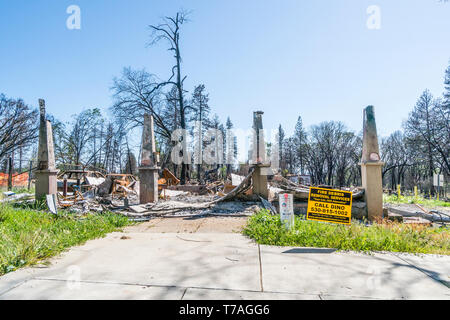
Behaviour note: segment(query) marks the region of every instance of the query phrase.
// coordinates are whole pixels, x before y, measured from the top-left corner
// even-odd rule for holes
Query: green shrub
[[[421,253],[450,254],[450,237],[449,228],[434,228],[389,222],[367,226],[363,223],[354,220],[351,226],[308,221],[300,217],[295,217],[295,225],[291,230],[287,230],[281,222],[279,216],[272,216],[266,210],[262,210],[255,215],[249,218],[249,222],[243,232],[258,243],[268,245],[331,248],[349,251],[383,251]]]

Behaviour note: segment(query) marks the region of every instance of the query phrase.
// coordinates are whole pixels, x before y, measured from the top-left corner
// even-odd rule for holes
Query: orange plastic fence
[[[16,175],[19,173],[13,173],[12,183],[13,187],[24,187],[28,185],[28,176],[29,178],[28,172],[27,172],[20,175]],[[7,187],[8,185],[8,177],[9,175],[4,173],[0,173],[0,187]]]

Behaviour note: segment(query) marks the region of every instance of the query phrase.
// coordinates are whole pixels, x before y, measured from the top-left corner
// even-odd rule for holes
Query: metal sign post
[[[294,227],[294,220],[293,199],[293,195],[291,194],[280,194],[279,197],[280,214],[280,218],[282,222],[285,226],[286,228],[291,229]]]
[[[442,174],[434,174],[433,177],[433,184],[436,188],[437,186],[437,200],[439,200],[440,188],[444,186],[444,175]]]

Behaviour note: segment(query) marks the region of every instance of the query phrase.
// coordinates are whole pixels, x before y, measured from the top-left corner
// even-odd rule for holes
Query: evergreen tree
[[[227,171],[227,175],[231,174],[232,165],[235,161],[237,156],[238,151],[237,148],[237,137],[233,134],[232,130],[234,127],[233,123],[231,121],[230,117],[228,117],[226,123],[227,134],[226,137],[226,155]]]
[[[283,154],[283,146],[285,137],[285,133],[280,123],[278,130],[278,138],[279,156],[279,161],[281,170],[282,170],[286,167],[285,166],[283,163],[284,159]]]
[[[202,154],[201,150],[204,146],[203,137],[205,133],[208,129],[210,125],[209,114],[210,116],[209,98],[209,94],[206,93],[205,84],[200,84],[195,87],[192,95],[191,102],[191,106],[194,111],[194,118],[197,123],[195,126],[195,136],[197,141],[194,142],[196,149],[196,154],[199,159],[197,159],[197,177],[200,182],[202,175]]]
[[[445,72],[444,83],[445,87],[444,96],[444,103],[448,109],[449,107],[450,109],[450,65],[449,65]]]
[[[307,134],[304,128],[303,129],[303,124],[301,116],[299,116],[295,127],[294,136],[294,141],[293,141],[295,148],[295,155],[299,165],[300,173],[300,174],[304,174],[305,164],[305,155],[306,157],[305,147],[307,138]]]

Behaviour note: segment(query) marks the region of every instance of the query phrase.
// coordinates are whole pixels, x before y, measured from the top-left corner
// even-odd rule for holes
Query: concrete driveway
[[[419,256],[403,254],[387,254],[375,253],[371,255],[352,253],[339,253],[329,249],[260,246],[236,232],[245,224],[245,218],[205,218],[201,219],[160,219],[127,228],[122,233],[113,233],[104,238],[90,241],[83,246],[75,247],[59,256],[52,259],[45,265],[22,269],[0,278],[0,299],[214,299],[450,299],[450,257],[433,255]]]

